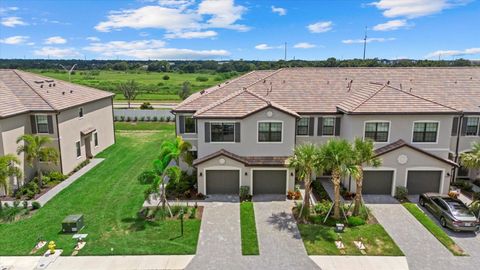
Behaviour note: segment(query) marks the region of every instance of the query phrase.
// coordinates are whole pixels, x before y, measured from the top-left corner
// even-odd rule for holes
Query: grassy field
[[[455,256],[462,256],[466,255],[462,249],[448,236],[446,232],[441,229],[437,224],[424,213],[422,211],[415,203],[401,203],[421,224],[434,236]]]
[[[164,125],[160,131],[155,133],[127,132],[116,132],[117,143],[97,156],[106,159],[60,193],[28,219],[9,224],[0,224],[0,255],[27,255],[40,237],[49,241],[53,240],[57,243],[57,247],[64,250],[63,255],[68,255],[72,253],[75,242],[71,234],[61,234],[61,222],[67,215],[83,213],[86,227],[80,232],[87,234],[86,245],[78,255],[176,254],[194,254],[196,250],[201,221],[196,219],[185,219],[184,236],[180,236],[180,225],[178,220],[152,221],[146,221],[136,215],[143,205],[145,188],[136,179],[137,175],[146,169],[152,167],[152,160],[157,156],[161,142],[174,136],[174,125]],[[42,248],[36,255],[43,253],[46,248]]]
[[[159,122],[115,122],[115,129],[119,131],[122,130],[155,130],[174,129],[175,125],[174,123],[170,122],[171,123]]]
[[[256,229],[254,211],[254,207],[252,202],[242,202],[240,206],[241,235],[242,247],[242,255],[259,255],[259,248]]]
[[[71,82],[113,92],[118,92],[117,87],[120,83],[130,80],[134,80],[139,83],[140,90],[141,94],[138,95],[136,99],[145,101],[154,100],[170,101],[181,100],[177,93],[181,89],[183,82],[188,81],[191,83],[191,88],[192,92],[196,92],[222,82],[227,79],[225,74],[189,73],[178,73],[170,72],[166,73],[139,71],[133,72],[111,71],[100,71],[97,73],[89,73],[89,71],[77,71],[71,77]],[[63,73],[50,70],[41,70],[38,69],[29,71],[57,79],[68,81],[69,77],[67,73]],[[123,95],[117,94],[115,98],[120,100],[124,99]],[[208,81],[198,81],[197,77],[204,77]],[[168,80],[163,80],[164,74],[169,76]]]

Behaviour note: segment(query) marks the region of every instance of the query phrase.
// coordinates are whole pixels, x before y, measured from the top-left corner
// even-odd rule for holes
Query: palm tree
[[[320,166],[318,156],[318,148],[314,144],[310,143],[305,143],[295,147],[293,156],[288,159],[289,167],[295,170],[300,180],[304,182],[305,188],[305,194],[303,203],[299,215],[301,217],[308,216],[302,213],[310,213],[310,198],[312,179],[312,173],[319,170]]]
[[[360,208],[362,201],[363,170],[363,166],[379,167],[381,164],[381,159],[375,156],[374,147],[373,141],[368,139],[363,141],[361,138],[356,138],[354,142],[353,148],[354,152],[354,163],[356,166],[356,171],[355,175],[356,187],[355,203],[353,212],[353,216],[358,216],[360,212]]]
[[[190,166],[192,166],[193,159],[189,151],[188,151],[191,147],[191,143],[184,141],[181,136],[177,136],[174,140],[169,140],[162,143],[161,147],[160,156],[164,158],[169,158],[175,161],[178,166],[181,159]]]
[[[343,139],[340,140],[336,139],[332,139],[320,147],[319,157],[322,168],[328,171],[332,171],[332,181],[334,185],[334,213],[333,217],[336,219],[340,219],[340,185],[342,177],[348,174],[354,175],[356,171],[356,167],[354,164],[354,153],[351,144],[347,141]]]
[[[480,142],[473,142],[472,145],[472,151],[467,153],[462,153],[460,157],[461,157],[461,164],[465,167],[473,169],[479,169],[480,167]]]
[[[23,141],[23,144],[18,146],[17,150],[17,154],[24,153],[27,164],[37,170],[38,183],[40,188],[43,186],[42,177],[43,177],[41,168],[40,167],[40,162],[52,163],[52,162],[56,164],[59,158],[57,150],[55,148],[47,146],[51,141],[51,138],[46,136],[41,136],[26,134],[21,136],[17,140],[17,144]]]
[[[9,178],[14,176],[18,178],[20,178],[22,174],[21,169],[15,165],[20,165],[20,160],[15,156],[11,154],[6,154],[8,155],[2,156],[0,158],[0,186],[4,188],[5,192],[5,196],[10,194],[9,183]]]

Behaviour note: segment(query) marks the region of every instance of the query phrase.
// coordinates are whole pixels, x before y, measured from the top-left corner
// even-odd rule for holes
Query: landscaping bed
[[[68,178],[68,176],[56,171],[51,171],[53,172],[47,173],[43,177],[43,185],[41,188],[39,185],[37,177],[36,177],[28,182],[20,188],[14,192],[13,196],[0,196],[0,201],[16,201],[33,200],[37,199],[46,193],[51,189],[62,182]]]
[[[319,180],[314,180],[312,183],[312,192],[315,197],[316,200],[320,202],[321,201],[325,200],[330,201],[330,198],[328,194]]]
[[[259,248],[256,228],[254,210],[254,206],[252,202],[245,201],[240,204],[240,212],[241,230],[242,252],[243,255],[259,255]]]

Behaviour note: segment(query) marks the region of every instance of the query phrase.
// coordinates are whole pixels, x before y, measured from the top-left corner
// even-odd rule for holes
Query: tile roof
[[[377,157],[388,153],[403,147],[409,147],[409,148],[426,155],[438,160],[446,163],[452,166],[454,166],[458,167],[459,165],[456,163],[450,160],[439,157],[419,148],[407,143],[404,140],[400,139],[398,140],[385,146],[379,148],[375,150],[375,153]]]
[[[232,159],[242,163],[247,166],[287,166],[287,161],[289,157],[285,156],[240,156],[223,149],[215,152],[211,154],[198,159],[194,160],[193,165],[196,166],[207,161],[219,156],[224,156]]]
[[[74,84],[59,80],[57,80],[23,71],[7,69],[0,69],[0,118],[2,118],[21,113],[25,113],[31,111],[59,111],[101,99],[112,97],[113,93],[107,92],[84,86]]]
[[[480,68],[474,67],[434,68],[418,68],[287,68],[274,71],[255,71],[240,77],[228,84],[207,89],[203,94],[197,93],[177,106],[173,111],[197,111],[226,96],[240,90],[245,87],[251,92],[287,108],[300,114],[317,113],[336,113],[338,105],[345,100],[345,106],[361,103],[382,86],[388,84],[390,89],[386,89],[381,95],[367,103],[362,107],[366,110],[373,105],[373,100],[386,109],[385,103],[380,97],[388,98],[389,106],[384,112],[391,112],[390,106],[395,106],[398,113],[407,113],[426,112],[425,104],[430,109],[444,113],[455,110],[471,113],[480,113]],[[411,102],[415,103],[410,106],[402,106]]]

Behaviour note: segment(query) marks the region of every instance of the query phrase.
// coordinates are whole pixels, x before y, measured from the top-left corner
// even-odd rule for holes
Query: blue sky
[[[471,0],[411,0],[287,1],[181,0],[63,0],[21,0],[0,0],[0,58],[105,59],[217,59],[279,60],[284,58],[284,43],[287,42],[288,58],[313,60],[333,57],[344,59],[362,57],[364,28],[368,27],[367,58],[455,59],[459,58],[480,59],[480,2]]]

